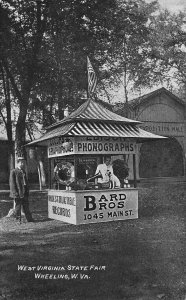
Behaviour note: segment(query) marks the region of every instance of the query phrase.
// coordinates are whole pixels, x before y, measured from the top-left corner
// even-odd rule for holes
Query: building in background
[[[164,88],[160,88],[160,89],[130,101],[128,109],[129,113],[127,117],[144,122],[139,126],[143,129],[153,133],[168,137],[168,139],[164,140],[144,143],[143,145],[139,145],[138,151],[139,151],[137,168],[138,166],[138,179],[145,178],[170,177],[181,180],[186,179],[186,103]],[[115,108],[115,112],[121,115],[125,115],[126,105],[118,104]]]

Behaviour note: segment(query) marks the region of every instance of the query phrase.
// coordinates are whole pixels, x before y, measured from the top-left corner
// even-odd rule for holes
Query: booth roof
[[[31,146],[35,144],[41,145],[45,145],[49,139],[62,136],[70,137],[75,136],[84,136],[114,137],[133,138],[140,142],[152,140],[159,139],[164,137],[153,134],[149,132],[143,130],[138,126],[141,122],[125,118],[107,109],[93,100],[89,100],[84,103],[75,111],[67,117],[60,121],[46,128],[46,133],[38,139],[31,142],[26,146]]]
[[[113,112],[106,108],[101,104],[91,99],[90,99],[85,102],[76,110],[62,120],[59,121],[46,128],[47,131],[51,129],[52,128],[57,127],[63,124],[69,123],[70,122],[79,121],[81,120],[87,122],[107,122],[133,124],[140,124],[141,122],[134,120],[129,119],[119,115]]]
[[[74,123],[62,124],[58,128],[54,128],[47,132],[40,138],[37,140],[31,142],[26,146],[31,146],[35,144],[45,145],[49,139],[62,136],[71,137],[75,136],[104,137],[115,137],[132,138],[136,140],[137,142],[141,142],[160,139],[165,137],[153,134],[142,129],[135,125],[128,124],[114,123],[108,124],[110,123],[106,123],[76,122],[72,122]]]

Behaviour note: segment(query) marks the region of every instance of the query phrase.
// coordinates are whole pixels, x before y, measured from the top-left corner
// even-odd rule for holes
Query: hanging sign
[[[79,137],[65,138],[59,137],[50,140],[50,143],[48,149],[48,157],[55,157],[68,155],[75,154],[132,154],[136,153],[136,143],[125,139],[126,138],[98,137]]]
[[[74,140],[73,138],[61,137],[57,137],[55,138],[54,138],[49,141],[48,152],[48,156],[49,158],[53,157],[57,157],[62,156],[74,154]]]

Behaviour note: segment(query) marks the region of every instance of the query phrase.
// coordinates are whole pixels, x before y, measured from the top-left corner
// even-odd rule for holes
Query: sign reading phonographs
[[[80,137],[68,138],[64,138],[58,137],[60,138],[55,138],[50,141],[48,149],[48,157],[55,157],[76,154],[113,154],[132,154],[136,153],[136,143],[128,140],[127,142],[125,138],[100,137]]]

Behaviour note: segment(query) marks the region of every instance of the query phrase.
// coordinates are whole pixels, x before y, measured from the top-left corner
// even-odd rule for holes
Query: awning
[[[45,145],[47,140],[51,139],[52,138],[60,136],[67,136],[68,132],[73,128],[75,124],[68,124],[61,126],[47,132],[42,136],[40,138],[33,141],[27,144],[26,146],[29,146],[37,144],[40,145]]]
[[[45,144],[46,141],[52,138],[60,136],[92,136],[109,137],[113,137],[134,138],[138,142],[142,142],[152,140],[166,138],[161,136],[151,133],[142,129],[135,125],[123,124],[118,123],[114,124],[102,123],[80,122],[76,122],[78,123],[65,124],[53,129],[46,133],[38,139],[26,145],[29,146],[36,144]]]
[[[112,137],[116,137],[135,138],[140,139],[151,138],[153,139],[162,138],[162,136],[159,136],[146,131],[136,126],[120,124],[114,124],[102,123],[98,124],[94,123],[85,123],[81,122],[83,123],[78,123],[69,131],[68,136],[91,136]]]

